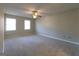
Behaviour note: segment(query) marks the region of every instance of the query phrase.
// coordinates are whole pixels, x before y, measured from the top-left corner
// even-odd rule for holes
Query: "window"
[[[6,18],[6,31],[12,31],[16,30],[16,19],[10,18]]]
[[[30,20],[24,20],[24,29],[26,30],[30,30],[30,25],[31,27],[30,23]]]

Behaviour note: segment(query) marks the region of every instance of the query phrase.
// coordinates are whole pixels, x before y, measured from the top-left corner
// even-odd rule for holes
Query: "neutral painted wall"
[[[77,28],[78,26],[77,32],[78,40],[79,38],[79,8],[78,10],[78,20],[77,25],[78,23]]]
[[[45,36],[53,37],[54,38],[66,40],[66,41],[77,42],[79,43],[79,39],[77,39],[78,35],[77,37],[77,32],[75,31],[78,31],[77,25],[78,27],[77,22],[79,20],[78,17],[78,11],[77,10],[79,9],[74,9],[72,10],[67,11],[60,13],[46,16],[36,20],[36,25],[37,33]]]
[[[0,8],[0,53],[4,52],[3,51],[3,46],[4,34],[4,10],[1,6]]]
[[[79,36],[79,18],[78,20],[78,38]]]
[[[5,13],[5,18],[8,17],[17,19],[16,20],[16,31],[5,31],[5,38],[11,38],[19,36],[23,36],[30,35],[35,33],[35,25],[34,20],[26,17],[17,16],[6,14]],[[32,21],[31,22],[31,29],[29,30],[24,30],[24,21],[25,19],[28,20]]]

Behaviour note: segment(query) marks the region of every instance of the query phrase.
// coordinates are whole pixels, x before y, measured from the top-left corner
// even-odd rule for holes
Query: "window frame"
[[[25,19],[24,22],[24,30],[26,31],[27,30],[31,30],[31,20],[27,19]],[[29,29],[25,29],[25,21],[29,21],[30,22],[30,26],[29,24],[30,28]]]
[[[5,18],[5,31],[8,32],[16,31],[16,18],[8,17]],[[15,19],[15,30],[7,30],[6,27],[7,29],[6,25],[7,26],[6,24],[7,18],[11,19]]]

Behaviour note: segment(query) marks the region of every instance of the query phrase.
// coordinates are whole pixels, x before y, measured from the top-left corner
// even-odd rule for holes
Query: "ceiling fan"
[[[37,13],[39,12],[37,11],[32,11],[32,17],[33,19],[37,19],[39,17],[43,17]]]

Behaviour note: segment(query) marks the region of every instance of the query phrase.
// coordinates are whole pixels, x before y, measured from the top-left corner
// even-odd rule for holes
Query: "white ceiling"
[[[27,17],[30,17],[32,13],[32,11],[37,10],[38,10],[39,14],[44,15],[52,14],[59,13],[65,11],[71,10],[72,9],[79,8],[79,4],[77,3],[20,3],[22,4],[18,3],[20,4],[0,4],[0,6],[6,7],[5,8],[5,13],[15,15]]]

